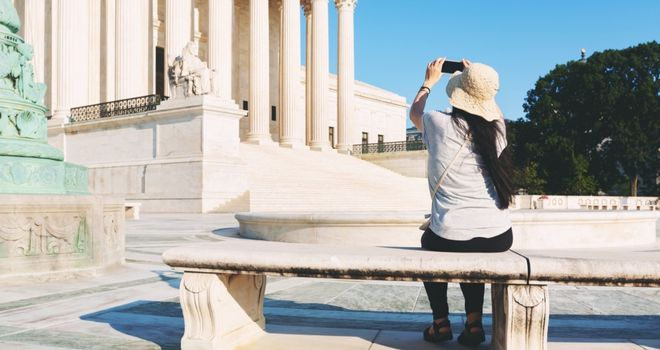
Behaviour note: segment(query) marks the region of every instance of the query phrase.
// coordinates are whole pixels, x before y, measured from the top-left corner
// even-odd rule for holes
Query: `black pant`
[[[483,253],[494,252],[503,252],[509,249],[512,245],[513,239],[512,230],[510,229],[503,233],[491,238],[475,238],[465,241],[458,241],[441,238],[428,228],[424,233],[421,240],[422,249],[446,252],[479,252]],[[447,299],[447,282],[423,282],[433,311],[433,319],[446,318],[449,313]],[[482,312],[483,308],[485,284],[481,283],[460,283],[461,290],[465,299],[465,310],[466,314],[474,312]]]

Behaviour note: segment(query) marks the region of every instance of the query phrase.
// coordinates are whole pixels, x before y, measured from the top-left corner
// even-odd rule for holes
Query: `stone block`
[[[101,269],[123,263],[125,242],[124,233],[124,203],[122,198],[85,195],[0,195],[0,280],[16,282],[25,279],[44,280],[82,274],[92,274]]]
[[[249,195],[245,163],[239,157],[239,121],[245,114],[234,102],[207,95],[203,95],[164,101],[157,110],[141,114],[101,119],[51,127],[50,134],[52,138],[62,134],[66,139],[64,152],[69,160],[84,164],[89,167],[91,189],[92,193],[124,196],[127,200],[143,203],[142,210],[146,212],[198,212],[239,211],[249,210]]]

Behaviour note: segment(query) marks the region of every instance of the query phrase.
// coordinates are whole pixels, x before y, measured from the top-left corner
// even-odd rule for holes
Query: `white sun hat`
[[[479,63],[472,63],[461,73],[454,74],[450,79],[446,88],[447,95],[449,96],[449,102],[452,106],[467,112],[481,117],[488,121],[493,121],[504,117],[494,98],[499,88],[499,77],[497,72],[491,67],[487,65]]]

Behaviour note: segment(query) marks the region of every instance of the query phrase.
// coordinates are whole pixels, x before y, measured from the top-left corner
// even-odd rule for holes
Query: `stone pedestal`
[[[78,275],[92,275],[101,269],[123,263],[125,243],[124,234],[124,207],[122,198],[85,195],[20,195],[0,194],[0,283],[19,282],[26,279],[35,280],[45,280],[72,277]]]
[[[266,282],[266,277],[261,275],[220,274],[185,272],[180,285],[180,298],[185,324],[185,330],[181,343],[182,350],[219,349],[234,349],[239,345],[250,341],[264,334],[265,320],[263,312],[263,305]]]
[[[20,281],[24,279],[49,279],[94,272],[99,269],[124,262],[124,207],[122,198],[106,198],[88,195],[88,173],[85,167],[65,162],[63,152],[47,143],[47,131],[46,108],[43,103],[46,86],[36,81],[32,64],[33,50],[16,34],[21,26],[11,2],[0,1],[0,72],[0,283]],[[88,94],[86,74],[73,74],[88,70],[88,2],[84,0],[60,2],[56,10],[59,15],[58,84],[59,97],[52,125],[64,125],[68,118],[68,109],[76,101],[87,101]],[[76,21],[72,16],[79,15]]]
[[[547,341],[549,317],[549,297],[547,285],[512,285],[492,284],[493,321],[493,333],[491,347],[496,350],[517,349],[543,350],[547,349]]]
[[[64,149],[67,159],[88,166],[90,174],[90,189],[93,193],[125,196],[127,201],[141,203],[143,212],[232,212],[249,210],[249,197],[246,166],[239,156],[239,120],[246,114],[235,105],[221,98],[209,95],[202,95],[164,101],[156,111],[111,118],[94,120],[50,127],[49,132],[52,139],[64,134]]]

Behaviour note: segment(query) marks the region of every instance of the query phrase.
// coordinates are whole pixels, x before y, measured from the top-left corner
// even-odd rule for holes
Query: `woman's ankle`
[[[433,324],[433,326],[429,328],[427,332],[431,335],[432,335],[436,333],[436,329],[440,334],[446,334],[451,333],[451,327],[449,322],[448,317],[444,317],[434,319]],[[441,326],[439,325],[444,324]]]
[[[483,326],[481,322],[482,318],[482,313],[480,312],[472,312],[467,314],[466,321],[466,325],[470,328],[465,330],[471,333],[483,333]]]
[[[476,321],[481,321],[482,319],[482,312],[471,312],[466,315],[466,319],[468,324],[472,323]]]

